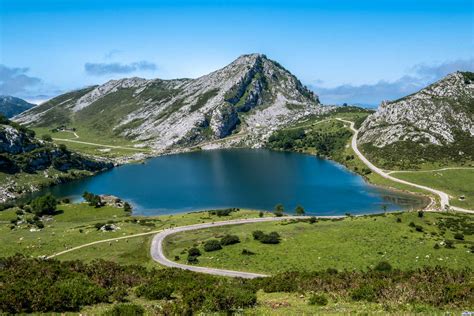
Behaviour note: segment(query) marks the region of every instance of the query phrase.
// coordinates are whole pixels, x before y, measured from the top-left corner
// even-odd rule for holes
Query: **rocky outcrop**
[[[113,167],[112,163],[102,162],[84,157],[76,153],[68,151],[66,148],[56,146],[51,143],[44,142],[36,139],[33,132],[23,127],[5,120],[5,124],[0,125],[0,172],[13,174],[21,171],[31,173],[52,167],[60,171],[67,171],[72,169],[81,170],[85,170],[94,172]]]
[[[472,73],[456,72],[414,94],[392,102],[383,102],[377,111],[368,117],[362,125],[360,131],[359,143],[364,144],[369,143],[377,147],[383,147],[401,141],[407,141],[419,144],[429,144],[441,146],[454,143],[460,135],[474,138],[474,82],[469,79]]]
[[[358,141],[362,149],[369,158],[381,167],[388,169],[417,169],[421,164],[428,163],[440,165],[452,164],[471,165],[474,160],[474,73],[462,72],[456,72],[414,94],[395,101],[382,103],[378,110],[364,121],[360,129]]]
[[[246,142],[253,147],[262,146],[272,130],[296,121],[307,115],[324,113],[330,109],[321,106],[317,96],[304,87],[298,79],[280,65],[261,54],[242,55],[226,67],[196,79],[179,79],[171,80],[131,78],[110,81],[103,85],[93,87],[58,97],[41,106],[15,117],[16,121],[34,126],[56,127],[61,122],[66,122],[73,127],[88,128],[93,132],[99,126],[105,132],[132,139],[138,143],[145,144],[159,151],[175,150],[226,138],[238,127]],[[235,139],[231,142],[221,142],[222,146],[233,146]],[[297,105],[289,108],[288,104]]]

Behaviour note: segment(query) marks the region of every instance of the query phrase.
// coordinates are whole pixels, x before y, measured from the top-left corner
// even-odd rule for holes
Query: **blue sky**
[[[450,72],[457,70],[474,70],[474,12],[472,0],[449,0],[345,1],[327,0],[257,1],[129,0],[61,0],[0,0],[0,94],[10,94],[29,99],[42,99],[65,91],[122,77],[137,76],[157,78],[197,77],[224,66],[243,53],[260,52],[278,61],[319,94],[324,103],[350,102],[377,104],[383,99],[392,99],[414,91]]]

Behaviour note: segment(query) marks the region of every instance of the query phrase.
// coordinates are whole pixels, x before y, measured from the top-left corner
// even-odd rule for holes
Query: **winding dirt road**
[[[460,207],[450,206],[449,201],[449,195],[443,191],[437,190],[433,188],[402,180],[392,176],[388,173],[377,167],[373,164],[360,152],[358,148],[357,143],[358,134],[359,130],[354,128],[354,122],[346,120],[339,118],[336,119],[350,125],[350,129],[354,132],[353,136],[351,140],[351,146],[354,151],[358,157],[362,160],[367,167],[384,178],[388,179],[395,182],[400,183],[421,189],[435,194],[439,196],[441,206],[441,210],[452,209],[461,212],[474,213],[474,211],[461,208]]]
[[[157,262],[164,266],[178,268],[191,271],[216,275],[232,277],[251,278],[265,277],[269,275],[262,274],[229,270],[181,264],[167,259],[163,252],[163,241],[169,236],[178,233],[187,231],[231,225],[277,221],[296,219],[306,219],[310,216],[292,216],[290,217],[270,217],[262,218],[240,219],[218,222],[205,223],[166,229],[154,236],[151,246],[151,257]],[[328,216],[324,218],[340,218],[344,216]]]

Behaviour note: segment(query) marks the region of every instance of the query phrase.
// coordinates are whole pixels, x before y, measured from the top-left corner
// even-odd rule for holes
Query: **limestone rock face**
[[[34,108],[16,117],[15,121],[32,126],[54,127],[60,124],[64,124],[97,130],[134,140],[139,143],[148,145],[158,151],[201,145],[218,140],[221,147],[231,147],[243,143],[253,147],[261,147],[273,130],[292,123],[307,115],[324,113],[330,109],[320,105],[318,98],[315,94],[302,85],[298,79],[279,64],[260,54],[250,54],[241,56],[227,66],[204,76],[194,79],[177,79],[171,80],[131,78],[110,81],[102,85],[71,92],[53,99],[39,107]],[[232,135],[232,142],[225,139]]]
[[[408,141],[418,145],[436,145],[440,146],[452,144],[462,137],[471,137],[474,143],[474,74],[466,72],[456,72],[414,94],[392,102],[383,102],[377,111],[366,119],[360,128],[359,144],[371,144],[380,148],[402,141]]]

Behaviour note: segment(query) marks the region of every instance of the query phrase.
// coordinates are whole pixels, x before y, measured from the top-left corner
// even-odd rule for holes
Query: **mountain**
[[[389,168],[396,167],[412,167],[425,162],[461,163],[472,162],[474,158],[474,72],[457,72],[447,76],[439,81],[413,94],[392,102],[383,102],[376,112],[368,117],[361,126],[358,141],[366,153],[374,159],[383,167]]]
[[[317,96],[303,85],[297,78],[279,64],[260,54],[242,55],[226,67],[196,79],[179,79],[171,80],[132,78],[110,81],[102,85],[85,88],[62,95],[15,117],[16,122],[35,127],[55,127],[59,125],[66,125],[96,133],[98,137],[102,135],[122,137],[146,144],[157,150],[166,150],[206,144],[210,141],[222,140],[218,146],[226,147],[242,145],[260,147],[272,132],[281,126],[290,124],[309,114],[318,114],[328,109],[321,107]]]
[[[0,117],[0,174],[3,180],[0,186],[0,203],[6,201],[7,199],[16,197],[18,193],[35,190],[40,181],[52,183],[60,182],[64,178],[73,178],[81,176],[75,171],[84,172],[97,172],[106,169],[112,168],[113,164],[109,162],[102,162],[91,159],[70,151],[64,145],[56,146],[51,142],[37,139],[34,132],[22,126],[3,117]],[[36,175],[36,179],[38,183],[32,183],[19,177],[20,172],[22,174]],[[5,177],[10,180],[5,181]],[[50,178],[54,175],[54,179]]]
[[[10,118],[27,110],[35,106],[34,104],[29,103],[22,99],[10,96],[0,96],[0,114],[2,114],[8,118]]]

